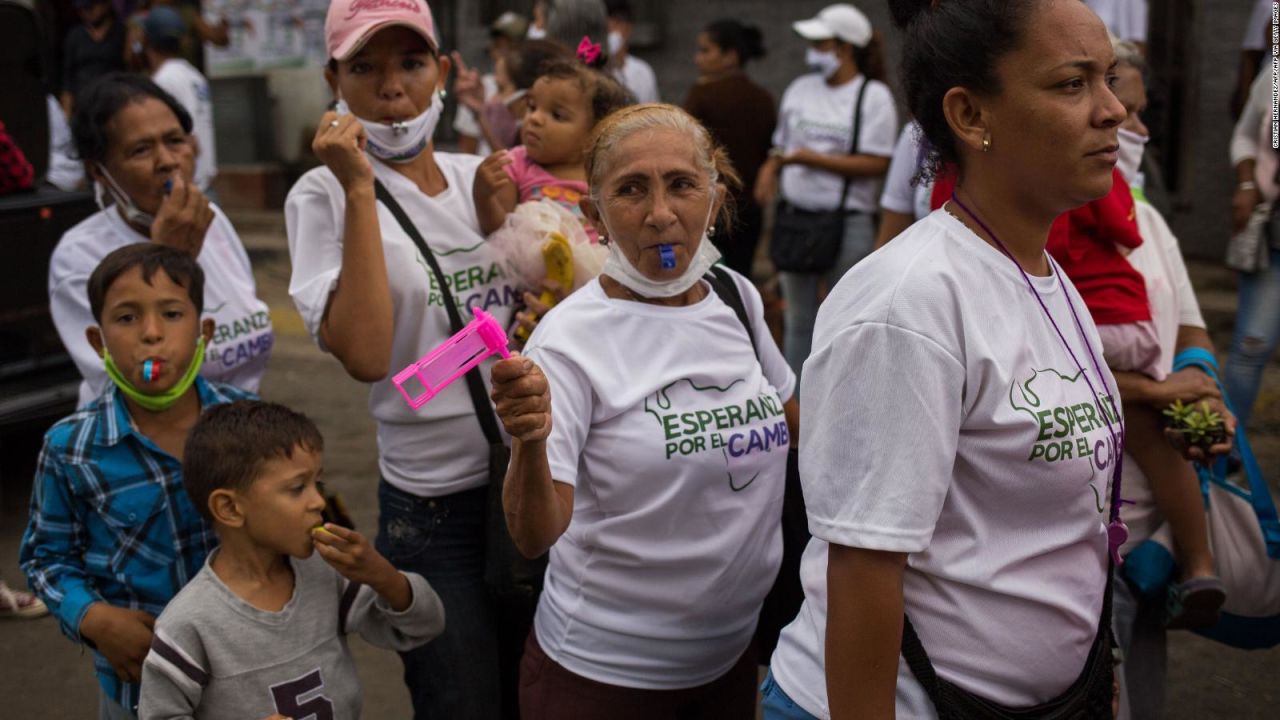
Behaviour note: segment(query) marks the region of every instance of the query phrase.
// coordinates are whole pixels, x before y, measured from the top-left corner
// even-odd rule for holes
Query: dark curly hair
[[[634,104],[635,100],[629,91],[617,80],[605,72],[588,66],[578,59],[559,58],[548,61],[542,68],[541,77],[577,81],[580,86],[590,99],[594,123],[598,123],[613,112],[628,105]]]
[[[77,97],[71,127],[77,158],[85,162],[101,162],[106,158],[110,140],[106,127],[117,113],[127,105],[152,98],[162,101],[176,116],[184,132],[191,133],[193,125],[191,115],[176,99],[144,75],[115,72],[105,75],[95,81]]]
[[[943,98],[952,87],[963,87],[987,95],[999,94],[1001,86],[996,67],[1001,58],[1020,47],[1034,6],[1043,0],[888,0],[895,23],[903,30],[901,65],[901,83],[910,112],[921,128],[929,156],[919,174],[924,178],[933,177],[944,163],[959,163],[958,147],[943,111]]]

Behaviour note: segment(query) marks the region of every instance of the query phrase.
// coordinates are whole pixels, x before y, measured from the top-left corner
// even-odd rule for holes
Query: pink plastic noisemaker
[[[477,308],[473,310],[475,317],[468,325],[444,343],[394,376],[393,382],[409,406],[415,410],[423,406],[450,384],[494,353],[500,354],[504,359],[509,358],[508,339],[501,325],[489,314]],[[424,390],[412,396],[403,384],[415,378]]]

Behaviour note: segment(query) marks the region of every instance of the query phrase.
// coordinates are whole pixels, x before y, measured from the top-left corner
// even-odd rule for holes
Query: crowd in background
[[[484,73],[442,46],[426,1],[333,0],[325,28],[331,106],[317,121],[311,148],[319,165],[296,181],[283,208],[292,270],[288,291],[311,337],[355,380],[367,384],[378,436],[378,525],[373,541],[342,527],[318,482],[324,441],[306,418],[256,399],[275,336],[238,231],[216,202],[217,151],[203,46],[227,44],[227,23],[186,2],[75,0],[79,23],[62,39],[61,90],[49,96],[51,185],[92,188],[101,210],[65,233],[51,257],[48,281],[52,318],[82,377],[80,409],[45,436],[21,561],[35,595],[0,586],[0,613],[31,618],[50,611],[70,638],[94,648],[102,718],[358,716],[361,700],[343,635],[352,630],[399,652],[416,717],[754,717],[760,664],[765,717],[1004,717],[1014,709],[1152,718],[1163,706],[1166,631],[1218,628],[1234,588],[1211,541],[1200,476],[1253,475],[1241,437],[1280,339],[1280,166],[1271,137],[1271,3],[1259,1],[1242,44],[1230,157],[1238,182],[1222,225],[1240,281],[1239,315],[1221,372],[1175,235],[1145,195],[1159,183],[1147,125],[1146,1],[889,2],[897,29],[875,28],[859,8],[841,2],[793,23],[807,65],[777,100],[749,75],[770,39],[746,18],[723,17],[697,30],[694,83],[679,106],[662,103],[653,69],[630,48],[638,18],[628,0],[540,0],[491,22]],[[508,329],[516,356],[482,364],[420,408],[409,404],[397,373],[483,315]],[[1173,402],[1217,416],[1222,432],[1203,444],[1171,443],[1162,416]],[[1155,591],[1147,586],[1147,541],[1163,541],[1168,561]],[[888,84],[884,34],[901,32],[900,83]],[[458,153],[433,140],[451,94]],[[783,308],[781,333],[765,320],[773,270]]]

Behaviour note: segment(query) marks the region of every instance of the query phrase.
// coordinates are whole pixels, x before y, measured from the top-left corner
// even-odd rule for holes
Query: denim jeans
[[[101,687],[98,687],[99,699],[98,720],[136,720],[136,716],[114,700],[108,697]]]
[[[1280,341],[1280,250],[1272,248],[1270,252],[1270,261],[1268,269],[1253,273],[1240,273],[1238,308],[1233,338],[1223,378],[1233,409],[1241,427],[1245,427],[1260,389],[1264,368],[1275,352]]]
[[[420,720],[498,720],[502,715],[502,689],[499,667],[498,614],[483,580],[487,488],[483,487],[446,496],[426,498],[404,492],[382,480],[378,489],[380,515],[375,546],[397,569],[419,573],[426,578],[441,599],[445,609],[446,625],[443,634],[420,648],[400,653],[416,719]],[[514,690],[515,677],[509,679]]]
[[[765,720],[819,720],[795,702],[780,688],[770,671],[760,689],[762,696],[762,715]]]
[[[874,224],[871,215],[859,213],[847,217],[840,251],[834,266],[825,273],[778,273],[784,301],[784,356],[799,380],[803,363],[810,354],[814,325],[819,303],[820,282],[830,291],[849,269],[873,251],[875,236]]]

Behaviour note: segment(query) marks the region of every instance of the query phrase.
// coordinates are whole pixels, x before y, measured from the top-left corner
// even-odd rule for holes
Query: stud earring
[[[982,148],[984,153],[989,152],[991,145],[991,138],[984,135],[982,143]]]
[[[708,229],[707,233],[709,237],[715,235],[716,231],[716,227],[712,224]]]

